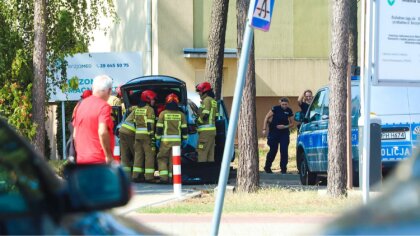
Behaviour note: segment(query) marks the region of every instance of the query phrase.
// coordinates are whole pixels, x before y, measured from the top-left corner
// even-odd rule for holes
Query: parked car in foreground
[[[218,100],[218,105],[219,115],[216,120],[216,130],[217,134],[215,140],[216,145],[215,150],[215,162],[196,162],[190,157],[194,155],[198,144],[198,136],[196,120],[200,98],[195,92],[188,92],[184,81],[170,76],[160,75],[154,75],[150,76],[145,76],[133,79],[121,86],[124,104],[127,111],[133,106],[139,104],[140,100],[140,94],[145,90],[152,90],[158,94],[155,106],[157,113],[165,104],[165,97],[171,93],[175,93],[180,98],[179,107],[186,115],[188,130],[188,138],[187,143],[190,148],[187,152],[183,151],[182,156],[182,178],[183,184],[189,184],[216,183],[218,180],[225,142],[228,124],[228,114],[222,100]],[[117,119],[122,121],[126,118],[129,112],[127,112]],[[118,146],[114,155],[118,156],[120,155]],[[119,145],[118,138],[116,144]],[[234,155],[232,152],[232,161]]]
[[[386,174],[402,160],[411,156],[420,136],[420,104],[417,100],[420,93],[420,87],[404,87],[372,86],[371,91],[371,112],[381,119],[381,146],[382,168],[383,173]],[[312,185],[316,183],[317,175],[322,175],[327,173],[328,163],[328,135],[329,113],[329,87],[322,87],[316,94],[308,110],[307,114],[295,113],[295,120],[302,122],[297,139],[296,152],[297,159],[296,159],[301,181],[303,185]],[[352,103],[351,110],[352,140],[353,170],[354,183],[358,184],[359,170],[359,133],[358,120],[360,116],[360,90],[358,76],[355,76],[356,80],[352,80],[351,93],[351,99]]]
[[[156,233],[138,224],[134,224],[129,220],[101,211],[115,207],[125,205],[131,197],[130,183],[120,167],[116,166],[102,165],[70,166],[65,169],[66,180],[59,179],[42,157],[35,152],[31,146],[14,132],[4,120],[0,118],[0,234],[5,235],[37,235],[41,234],[54,235],[70,234],[85,235],[155,234]]]

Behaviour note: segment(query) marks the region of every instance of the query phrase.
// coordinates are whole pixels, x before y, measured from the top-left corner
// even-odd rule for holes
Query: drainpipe
[[[152,4],[151,0],[146,0],[146,47],[146,59],[148,63],[148,68],[146,71],[145,75],[151,75],[152,73]]]

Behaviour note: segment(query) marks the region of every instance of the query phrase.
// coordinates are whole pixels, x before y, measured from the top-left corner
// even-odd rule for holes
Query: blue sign
[[[270,26],[272,15],[274,3],[274,0],[257,0],[255,4],[254,11],[251,24],[252,27],[258,29],[265,31],[268,31]]]

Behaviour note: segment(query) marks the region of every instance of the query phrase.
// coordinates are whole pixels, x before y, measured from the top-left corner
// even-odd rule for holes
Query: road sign
[[[274,3],[274,0],[257,0],[254,9],[251,25],[253,28],[258,29],[265,31],[268,31],[270,26],[272,15]]]

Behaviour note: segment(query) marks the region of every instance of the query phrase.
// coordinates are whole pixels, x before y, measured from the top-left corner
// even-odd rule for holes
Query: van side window
[[[326,92],[327,91],[323,90],[317,93],[309,109],[309,111],[307,115],[309,115],[309,117],[307,117],[310,122],[313,121],[317,121],[321,119],[322,109],[322,105]]]
[[[325,98],[323,104],[322,115],[325,116],[323,115],[329,116],[329,92],[328,89],[325,93],[325,97],[324,95]]]

